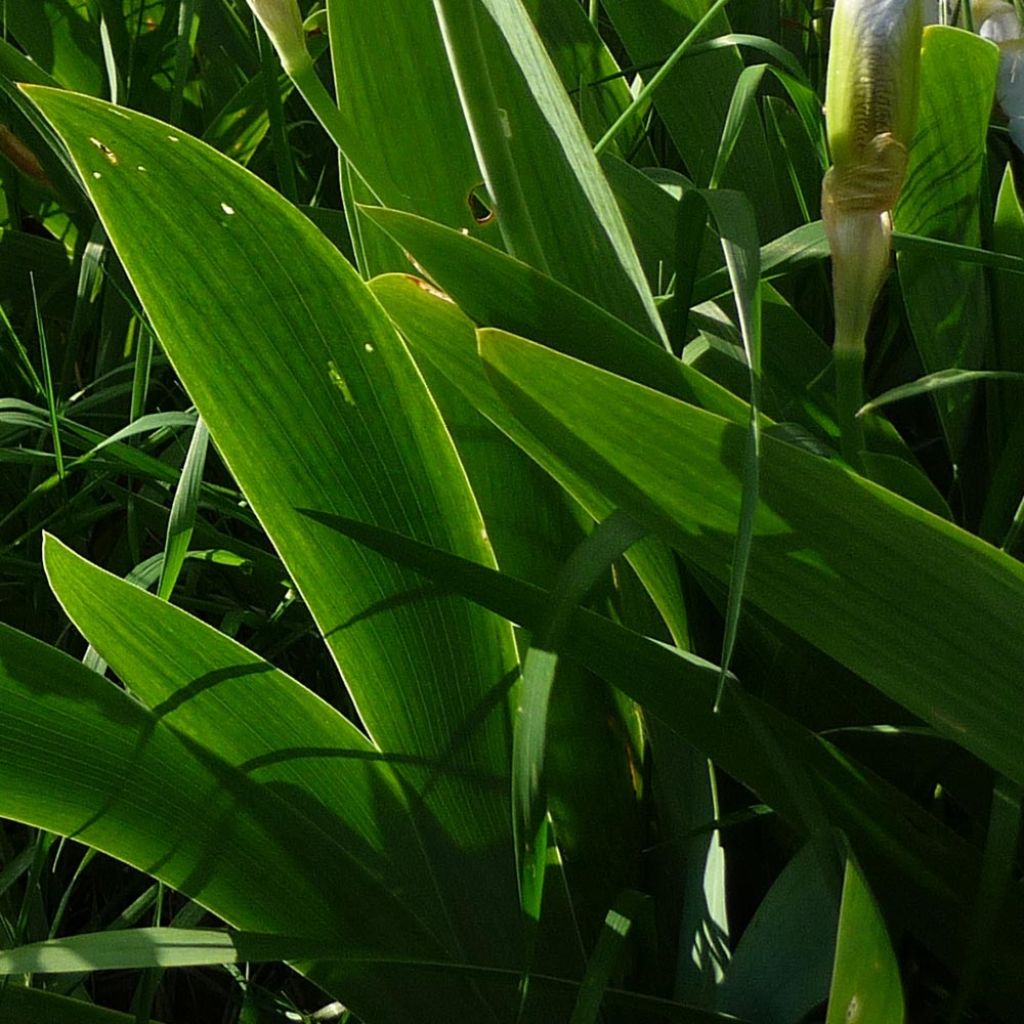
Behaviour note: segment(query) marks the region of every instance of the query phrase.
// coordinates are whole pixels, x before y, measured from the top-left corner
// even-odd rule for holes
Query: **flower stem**
[[[834,348],[834,359],[836,378],[837,412],[841,452],[846,462],[858,472],[863,473],[864,432],[862,423],[856,414],[863,404],[864,389],[863,384],[865,353],[863,345],[841,346]]]
[[[328,92],[311,62],[307,62],[290,70],[290,77],[309,108],[333,142],[341,155],[347,158],[348,145],[352,139],[352,127]],[[375,192],[350,162],[350,166],[380,205],[384,205]]]

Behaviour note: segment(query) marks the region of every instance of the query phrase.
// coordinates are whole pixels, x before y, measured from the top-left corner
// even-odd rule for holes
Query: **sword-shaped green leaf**
[[[1019,729],[1024,703],[1019,681],[1024,659],[1016,618],[1024,601],[1024,565],[969,534],[831,462],[766,436],[761,461],[762,494],[746,582],[747,599],[845,665],[950,738],[1015,780],[1024,779],[1024,737]],[[740,505],[744,432],[734,423],[498,331],[482,331],[481,350],[497,388],[531,432],[608,497],[716,578],[726,580]]]
[[[461,872],[462,921],[499,960],[514,956],[517,914],[508,817],[509,728],[506,691],[516,661],[510,628],[456,596],[424,592],[421,578],[392,566],[297,515],[295,508],[310,507],[359,516],[486,561],[493,561],[478,509],[440,416],[407,350],[386,315],[356,273],[302,214],[259,180],[203,144],[157,121],[79,96],[35,88],[31,96],[63,137],[165,350],[208,427],[213,441],[275,545],[334,657],[377,749],[397,756],[404,782],[423,793],[424,814],[440,823],[443,839],[435,853],[476,851],[481,873]],[[444,870],[459,874],[459,860]]]

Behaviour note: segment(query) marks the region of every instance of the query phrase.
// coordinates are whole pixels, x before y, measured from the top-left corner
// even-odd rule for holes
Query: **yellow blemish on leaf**
[[[331,382],[342,394],[346,403],[355,407],[356,402],[354,398],[347,382],[342,374],[333,360],[328,361],[328,371]]]

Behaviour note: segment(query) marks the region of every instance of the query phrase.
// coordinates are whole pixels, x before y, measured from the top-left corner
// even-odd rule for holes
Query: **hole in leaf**
[[[98,148],[112,165],[118,164],[118,157],[106,144],[94,137],[90,137],[89,140],[94,146]]]
[[[467,198],[468,205],[475,222],[479,225],[484,225],[495,219],[494,204],[485,190],[485,186],[481,183],[470,191]]]

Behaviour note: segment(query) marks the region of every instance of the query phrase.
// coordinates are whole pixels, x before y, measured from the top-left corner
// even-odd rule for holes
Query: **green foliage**
[[[928,28],[921,56],[921,116],[892,237],[897,257],[868,332],[865,403],[852,427],[865,451],[839,450],[854,410],[836,402],[831,289],[819,207],[828,6],[804,1],[340,0],[303,4],[284,66],[243,0],[6,0],[0,61],[0,1021],[448,1023],[1018,1021],[1024,1008],[1021,819],[1024,752],[1021,380],[1022,160],[993,115],[998,51],[961,28]]]

